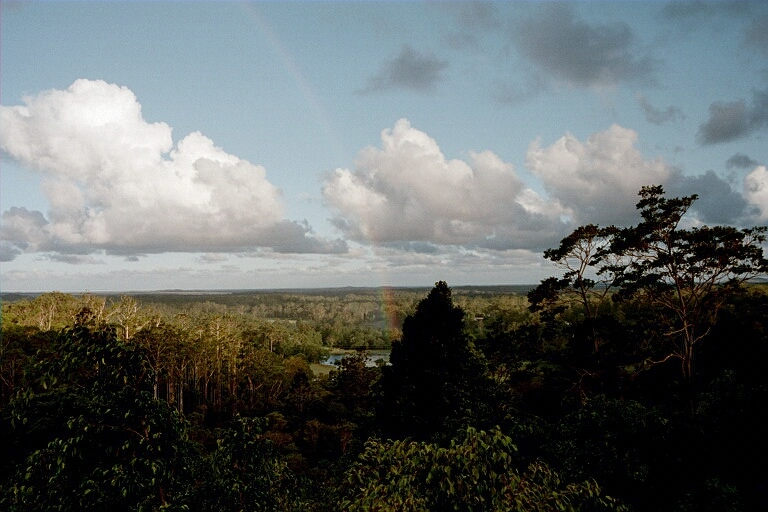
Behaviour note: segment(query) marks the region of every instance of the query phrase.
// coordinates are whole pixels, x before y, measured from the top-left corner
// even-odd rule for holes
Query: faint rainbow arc
[[[240,4],[245,13],[255,24],[260,34],[268,44],[293,79],[300,91],[313,116],[323,131],[325,136],[339,159],[345,158],[344,147],[338,132],[334,127],[327,112],[310,81],[305,76],[296,60],[285,44],[280,39],[271,26],[255,5],[250,2]]]
[[[246,14],[254,23],[258,29],[260,34],[267,42],[295,82],[313,115],[323,130],[325,136],[332,146],[338,158],[342,160],[347,157],[337,131],[334,127],[326,110],[310,82],[305,76],[296,60],[255,5],[246,2],[241,5]],[[379,307],[382,314],[386,319],[388,332],[400,331],[401,327],[397,321],[394,291],[388,279],[382,279],[379,289]],[[370,239],[372,249],[377,246],[376,240]]]

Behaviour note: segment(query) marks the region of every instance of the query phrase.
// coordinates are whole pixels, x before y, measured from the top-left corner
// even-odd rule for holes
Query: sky
[[[557,272],[541,253],[582,224],[629,225],[637,221],[637,193],[643,185],[663,185],[669,196],[700,195],[685,223],[744,227],[768,224],[768,1],[473,2],[4,2],[0,3],[0,291],[126,291],[173,289],[250,289],[355,286],[427,286],[444,279],[451,285],[531,284]]]

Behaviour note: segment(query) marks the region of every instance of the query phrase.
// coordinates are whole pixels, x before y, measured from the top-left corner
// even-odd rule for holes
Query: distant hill
[[[384,290],[399,292],[428,292],[431,287],[405,287],[401,286],[361,287],[346,286],[344,287],[310,288],[259,289],[188,290],[180,289],[171,289],[147,291],[126,291],[92,292],[92,295],[114,298],[126,295],[149,300],[156,299],[162,302],[163,298],[168,299],[177,298],[184,301],[209,300],[214,296],[248,296],[273,294],[341,297],[349,295],[379,295]],[[525,295],[537,285],[531,284],[521,285],[464,285],[451,287],[456,295],[485,296],[511,294]],[[12,302],[33,299],[44,292],[0,292],[0,302]],[[71,295],[81,295],[84,293],[71,293]]]

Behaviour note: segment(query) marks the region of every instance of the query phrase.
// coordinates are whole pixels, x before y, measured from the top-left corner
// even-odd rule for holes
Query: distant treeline
[[[339,288],[334,289],[227,291],[206,292],[186,291],[145,292],[130,294],[65,294],[58,292],[39,294],[1,294],[5,321],[9,324],[33,326],[46,330],[70,325],[82,305],[92,306],[111,321],[124,322],[134,321],[138,325],[147,322],[183,323],[187,317],[223,316],[238,323],[241,329],[257,329],[265,322],[276,323],[293,331],[314,331],[321,339],[321,346],[327,348],[388,348],[393,340],[399,339],[402,322],[429,289],[409,288]],[[483,317],[496,308],[525,305],[524,291],[531,290],[531,286],[506,285],[502,286],[459,287],[455,299],[472,317]],[[136,307],[136,315],[127,317],[123,311]],[[271,343],[286,343],[285,338],[275,339]],[[317,359],[307,353],[310,362]]]
[[[765,434],[765,412],[768,407],[768,285],[754,281],[768,273],[765,228],[681,227],[680,220],[696,196],[666,199],[660,186],[641,189],[640,224],[628,228],[581,226],[544,255],[563,270],[522,295],[483,289],[455,292],[442,280],[429,290],[348,290],[328,292],[103,297],[54,293],[2,304],[0,355],[0,511],[354,511],[590,512],[613,511],[707,512],[768,510],[768,438]],[[327,373],[317,363],[332,346],[360,348]],[[391,346],[389,365],[367,366],[364,348]]]

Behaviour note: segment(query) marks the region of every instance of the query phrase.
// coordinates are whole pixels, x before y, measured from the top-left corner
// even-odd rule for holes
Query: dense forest
[[[228,511],[508,511],[747,511],[768,509],[768,447],[763,418],[768,399],[768,287],[759,280],[768,272],[764,228],[686,227],[680,221],[697,197],[665,198],[659,186],[641,190],[639,224],[628,228],[582,226],[545,254],[561,271],[532,287],[451,288],[442,280],[431,289],[348,289],[301,291],[194,293],[171,292],[117,296],[53,294],[3,296],[0,361],[0,509],[12,511],[151,510]],[[388,363],[366,357],[374,349],[390,350]],[[323,363],[332,352],[347,355],[332,367]]]

